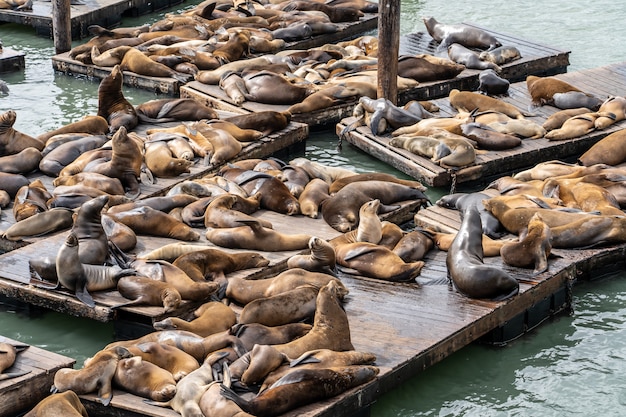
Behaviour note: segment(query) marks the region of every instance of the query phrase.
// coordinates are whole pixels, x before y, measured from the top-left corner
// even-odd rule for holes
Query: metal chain
[[[455,171],[451,170],[448,171],[451,177],[451,185],[449,194],[453,194],[456,193],[457,183],[457,177]]]

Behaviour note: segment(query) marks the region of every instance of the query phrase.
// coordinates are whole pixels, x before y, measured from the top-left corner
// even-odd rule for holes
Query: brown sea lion
[[[221,282],[225,279],[225,275],[240,270],[254,268],[261,268],[269,265],[270,261],[258,253],[252,252],[245,252],[229,253],[219,249],[207,248],[208,249],[191,252],[180,256],[172,263],[176,266],[183,270],[191,278],[197,281],[209,280]]]
[[[578,162],[582,165],[587,166],[591,166],[597,164],[604,164],[614,166],[626,161],[626,154],[624,144],[626,141],[626,130],[622,129],[612,133],[601,139],[592,146],[578,158]]]
[[[540,214],[535,214],[530,220],[528,226],[526,235],[517,242],[506,243],[501,249],[501,255],[504,262],[509,265],[517,267],[526,268],[530,267],[534,268],[533,274],[538,274],[547,271],[548,267],[548,257],[550,254],[552,246],[551,241],[552,237],[550,229],[541,219]]]
[[[482,94],[469,91],[461,91],[454,89],[450,91],[449,96],[450,104],[459,111],[470,112],[477,110],[480,112],[494,110],[507,115],[512,118],[523,118],[526,114],[513,105],[493,97],[486,96]]]
[[[376,86],[371,83],[351,81],[347,81],[335,85],[331,85],[309,94],[302,100],[290,106],[287,110],[292,114],[300,114],[314,112],[347,102],[362,97],[376,97]]]
[[[42,212],[47,210],[46,202],[53,197],[39,178],[30,183],[19,188],[15,195],[12,211],[15,221],[18,222],[37,213]]]
[[[446,264],[448,271],[448,278],[452,281],[459,292],[471,298],[506,299],[518,293],[519,287],[517,280],[504,271],[497,267],[488,265],[483,262],[482,229],[479,212],[474,208],[469,208],[464,212],[462,224],[447,253]]]
[[[24,417],[89,417],[85,408],[76,393],[72,391],[66,391],[64,392],[50,395],[39,402],[34,408],[24,415]]]
[[[176,389],[176,383],[171,373],[150,362],[144,361],[140,356],[134,356],[130,358],[121,359],[118,364],[113,380],[116,385],[133,394],[158,401],[166,401],[170,399],[174,396]]]
[[[119,361],[125,358],[129,358],[133,355],[124,347],[114,347],[116,348],[102,350],[98,352],[92,357],[85,361],[83,368],[77,370],[66,368],[59,369],[54,376],[54,381],[52,389],[52,393],[63,392],[70,390],[80,395],[84,394],[88,394],[98,390],[98,401],[106,406],[109,405],[112,398],[112,381],[118,365]]]
[[[342,266],[355,270],[360,274],[373,278],[389,281],[410,281],[419,275],[425,263],[422,261],[417,261],[409,263],[404,262],[401,258],[388,248],[375,244],[367,242],[355,242],[338,245],[335,249],[337,263]]]
[[[46,143],[26,134],[18,131],[13,128],[17,116],[16,112],[12,110],[9,110],[0,115],[0,156],[10,155],[18,153],[27,148],[33,147],[41,151]]]
[[[11,174],[0,172],[0,189],[6,191],[10,198],[15,198],[16,193],[24,186],[28,185],[30,181],[24,175],[18,174]]]
[[[117,284],[117,289],[121,295],[131,301],[116,306],[116,308],[138,305],[163,306],[166,313],[172,312],[178,308],[181,302],[181,295],[173,285],[142,276],[134,275],[130,275],[120,278]]]
[[[91,50],[91,54],[90,56],[92,63],[98,66],[112,67],[121,63],[126,52],[132,48],[132,46],[126,45],[122,45],[100,52],[99,48],[95,44]]]
[[[242,142],[252,142],[257,140],[264,136],[264,133],[256,129],[242,129],[236,124],[232,122],[224,120],[207,120],[206,122],[210,127],[227,131],[229,133],[239,141]]]
[[[415,262],[423,259],[426,253],[428,253],[434,246],[433,240],[427,235],[418,229],[407,233],[403,236],[393,248],[392,252],[399,256],[405,263]]]
[[[423,233],[430,237],[433,241],[435,246],[440,250],[444,251],[448,251],[457,233],[449,233],[436,231],[428,228],[424,228]],[[489,257],[500,256],[501,247],[509,241],[505,240],[494,240],[483,234],[482,238],[483,252],[483,257]]]
[[[12,241],[20,240],[26,237],[45,235],[56,231],[68,229],[73,225],[73,211],[65,208],[54,208],[43,212],[40,212],[36,214],[11,225],[2,234],[2,238]]]
[[[194,320],[187,321],[177,317],[169,317],[154,323],[153,325],[156,330],[184,330],[192,332],[203,337],[230,329],[237,321],[237,317],[232,309],[228,306],[220,302],[212,301],[204,304],[194,311]]]
[[[320,178],[315,178],[308,182],[298,199],[300,206],[301,213],[306,216],[313,218],[318,218],[321,202],[330,197],[329,190],[329,184]]]
[[[79,248],[79,255],[81,263],[96,265],[101,265],[105,263],[108,258],[108,243],[107,236],[103,228],[101,218],[102,210],[109,200],[108,196],[104,195],[92,199],[81,206],[77,213],[72,230],[78,240]]]
[[[4,372],[14,365],[18,355],[29,347],[28,345],[4,342],[0,342],[0,382],[8,379],[20,377],[29,373],[31,371]]]
[[[320,289],[316,301],[316,309],[313,327],[306,335],[287,343],[283,344],[274,345],[276,349],[289,357],[297,357],[307,351],[315,349],[326,348],[339,351],[355,350],[351,342],[349,325],[346,313],[341,304],[341,299],[342,287],[338,282],[333,280]]]
[[[123,74],[119,65],[115,65],[110,74],[101,80],[98,90],[98,111],[97,115],[103,117],[109,123],[109,133],[115,133],[122,125],[128,132],[138,125],[138,118],[134,107],[131,103],[127,101],[122,92]]]
[[[269,71],[261,70],[263,71],[252,72],[242,77],[246,90],[242,92],[246,100],[254,102],[269,104],[277,104],[290,105],[301,102],[308,96],[316,91],[319,88],[311,86],[299,86],[291,83],[283,76]]]
[[[552,247],[557,248],[583,248],[599,244],[605,244],[622,243],[626,240],[625,225],[625,217],[621,216],[612,216],[596,215],[585,219],[583,218],[561,225],[550,227],[550,231],[552,235]]]
[[[287,261],[288,268],[301,268],[310,271],[334,273],[336,262],[335,250],[328,242],[320,238],[313,236],[309,241],[308,245],[310,250],[310,254],[300,254],[290,257]]]
[[[86,115],[81,120],[67,124],[59,128],[39,135],[37,139],[45,143],[51,138],[57,135],[69,133],[85,133],[93,135],[101,135],[106,134],[109,130],[109,126],[107,120],[101,116],[93,115]]]
[[[163,178],[172,178],[180,176],[182,174],[190,172],[190,167],[195,163],[192,161],[174,157],[166,142],[160,141],[154,141],[144,143],[144,160],[148,168],[155,176]]]
[[[273,228],[272,223],[266,220],[259,219],[232,208],[238,200],[237,195],[227,193],[215,197],[208,205],[204,214],[204,226],[215,228],[237,227],[243,225],[242,221],[255,221],[266,228]]]
[[[291,323],[279,326],[267,326],[257,323],[251,323],[247,324],[236,324],[231,330],[234,335],[240,340],[245,347],[247,351],[251,350],[255,344],[270,345],[286,343],[296,339],[308,333],[312,329],[312,324],[300,323]]]
[[[226,297],[239,304],[244,305],[255,299],[263,297],[267,297],[284,292],[305,284],[311,284],[320,287],[325,285],[330,281],[338,279],[331,275],[324,273],[310,271],[300,268],[291,268],[273,277],[257,280],[251,280],[235,277],[230,277],[226,291]]]
[[[123,212],[109,214],[113,219],[122,223],[130,227],[135,233],[156,236],[160,236],[187,241],[197,241],[200,237],[199,233],[180,221],[168,214],[152,208],[148,206],[143,206]]]
[[[190,373],[199,368],[199,363],[195,358],[177,347],[165,344],[161,344],[157,342],[147,342],[129,346],[127,348],[132,355],[141,357],[145,361],[152,363],[171,373],[175,381],[178,381]]]
[[[595,130],[595,126],[594,124],[597,118],[601,116],[597,111],[592,113],[586,113],[571,117],[565,121],[561,127],[557,129],[550,130],[544,137],[545,138],[552,141],[569,139],[579,137],[589,133]]]
[[[452,79],[461,73],[466,67],[449,59],[437,57],[429,54],[418,54],[416,55],[401,55],[398,60],[398,75],[402,77],[409,78],[419,82],[424,82],[448,79]]]
[[[572,117],[591,112],[591,110],[583,107],[581,108],[561,110],[554,113],[550,115],[542,125],[545,130],[548,131],[561,128],[565,121]]]
[[[157,77],[170,77],[182,83],[189,81],[191,77],[187,74],[179,73],[166,65],[162,64],[151,59],[136,48],[132,48],[126,52],[119,66],[121,71],[130,71],[142,75]]]
[[[581,92],[581,90],[565,81],[562,80],[556,77],[541,77],[532,75],[528,75],[526,79],[527,88],[531,96],[532,103],[537,106],[541,106],[547,104],[551,104],[554,94],[568,92],[570,91]]]
[[[40,150],[34,147],[28,147],[16,153],[10,154],[4,156],[0,156],[0,171],[5,173],[14,174],[27,174],[37,169],[42,159],[42,155]]]
[[[274,251],[282,251],[299,250],[307,248],[311,236],[306,234],[289,234],[280,232],[270,229],[264,227],[255,220],[253,221],[240,221],[244,226],[229,228],[208,229],[205,235],[207,239],[214,244],[222,247],[253,250]]]
[[[351,176],[347,176],[334,180],[329,187],[329,193],[333,194],[336,193],[346,185],[350,183],[361,181],[369,181],[373,180],[382,181],[386,181],[404,185],[425,191],[426,191],[426,187],[418,181],[412,180],[401,179],[391,174],[371,172],[373,173],[369,173],[355,174]]]
[[[145,102],[135,107],[139,118],[145,122],[158,123],[174,121],[195,121],[205,119],[215,119],[219,118],[217,112],[213,109],[195,100],[186,98],[168,98],[164,99],[156,99]]]
[[[48,152],[41,160],[39,164],[40,171],[49,176],[54,177],[58,176],[62,169],[74,161],[82,154],[91,150],[101,148],[108,140],[106,136],[102,135],[90,135],[61,144]]]

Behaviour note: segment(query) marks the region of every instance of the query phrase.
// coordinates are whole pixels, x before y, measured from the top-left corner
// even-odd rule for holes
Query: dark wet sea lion
[[[102,225],[101,215],[104,207],[109,202],[109,197],[105,195],[93,199],[83,204],[79,209],[76,216],[72,230],[78,240],[80,246],[79,251],[80,259],[82,263],[97,265],[103,265],[108,258],[108,242],[107,237]]]
[[[13,241],[22,239],[28,237],[43,235],[61,230],[69,229],[73,223],[73,211],[65,208],[54,208],[46,211],[41,212],[13,224],[5,230],[2,236],[5,239]]]
[[[0,172],[11,174],[27,174],[37,169],[42,159],[42,155],[40,150],[34,147],[28,147],[17,153],[1,156],[0,157]]]
[[[491,69],[500,72],[501,68],[496,64],[492,62],[483,60],[480,57],[478,53],[458,43],[452,43],[447,48],[448,57],[453,61],[465,66],[465,68],[482,70]]]
[[[312,324],[300,323],[291,323],[279,326],[267,326],[257,323],[251,323],[247,324],[238,324],[232,327],[232,332],[243,344],[248,351],[252,350],[253,346],[257,344],[272,345],[286,343],[296,339],[308,333],[312,329]]]
[[[454,43],[459,43],[469,48],[477,48],[481,49],[492,50],[502,45],[494,36],[481,29],[462,24],[445,24],[439,23],[434,17],[423,17],[422,20],[428,32],[434,40],[440,43],[441,50]]]
[[[506,299],[518,293],[519,287],[517,280],[498,267],[488,265],[483,262],[482,227],[478,210],[470,207],[464,214],[461,227],[448,250],[446,258],[446,264],[448,271],[448,276],[460,293],[472,298]]]
[[[484,69],[479,75],[479,84],[477,90],[486,94],[493,95],[499,95],[508,94],[510,83],[508,80],[499,76],[494,69]]]
[[[223,120],[236,124],[239,128],[246,129],[253,129],[261,131],[267,135],[273,132],[281,130],[287,127],[291,120],[291,114],[286,112],[270,111],[261,111],[240,115],[227,117]]]
[[[28,178],[20,174],[12,174],[0,172],[0,189],[6,191],[11,198],[14,198],[19,189],[23,187],[23,186],[27,186],[30,182]]]
[[[483,233],[492,238],[500,238],[504,233],[501,225],[497,218],[485,208],[483,201],[491,197],[487,194],[478,192],[476,193],[454,193],[441,197],[435,204],[442,207],[458,210],[461,215],[468,209],[472,207],[476,208],[480,215]]]
[[[58,176],[62,169],[74,161],[79,156],[87,151],[102,147],[108,140],[106,136],[102,135],[95,135],[93,136],[88,136],[67,142],[60,145],[51,151],[40,160],[39,167],[40,171],[49,176],[54,177]]]
[[[520,146],[522,142],[519,137],[497,131],[487,125],[476,122],[461,124],[461,128],[464,136],[476,142],[480,148],[487,150],[506,150]]]

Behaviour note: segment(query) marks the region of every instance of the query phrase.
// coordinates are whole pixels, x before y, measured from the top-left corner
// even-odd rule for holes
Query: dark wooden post
[[[378,77],[377,94],[378,98],[385,98],[389,100],[394,104],[397,104],[397,77],[399,38],[400,16],[400,0],[381,0],[379,4],[378,37]]]
[[[57,54],[69,51],[71,48],[72,37],[71,39],[71,11],[70,0],[52,0],[53,39],[56,53]]]

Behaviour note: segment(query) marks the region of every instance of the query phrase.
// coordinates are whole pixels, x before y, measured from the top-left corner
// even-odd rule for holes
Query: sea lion
[[[398,59],[398,76],[408,78],[420,82],[424,82],[451,79],[455,77],[465,70],[465,66],[457,63],[449,59],[437,57],[429,54],[418,54],[416,55],[401,55]]]
[[[614,115],[614,118],[610,117],[599,117],[594,123],[595,128],[599,130],[604,129],[613,124],[619,121],[626,119],[626,98],[618,96],[613,96],[606,99],[602,104],[598,110],[598,112],[606,112]]]
[[[124,194],[124,189],[119,179],[117,178],[111,178],[102,174],[86,172],[82,172],[69,176],[61,176],[54,179],[53,184],[55,187],[65,185],[73,185],[82,184],[86,186],[97,188],[109,194],[122,195]]]
[[[508,45],[504,45],[488,51],[483,51],[479,54],[479,58],[482,60],[488,61],[498,65],[501,65],[522,58],[521,52],[514,46]]]
[[[51,390],[53,393],[64,392],[70,390],[80,395],[92,393],[98,389],[98,401],[105,406],[109,405],[112,398],[112,381],[119,361],[125,358],[129,358],[133,355],[124,347],[114,347],[116,348],[102,350],[96,353],[93,357],[86,360],[82,369],[77,370],[66,368],[59,369],[54,376],[54,382]]]
[[[382,118],[386,121],[386,125],[392,129],[396,129],[403,126],[411,125],[418,122],[421,118],[403,108],[396,106],[389,100],[384,98],[374,99],[364,96],[359,99],[359,103],[363,106],[364,110],[372,114],[369,125],[371,131],[376,135],[384,133],[384,129],[380,129],[379,124]]]
[[[419,135],[415,136],[403,136],[401,135],[393,137],[389,143],[392,146],[404,149],[416,155],[431,159],[434,162],[438,162],[447,156],[452,154],[452,150],[443,142],[431,136],[423,136]]]
[[[242,91],[246,100],[266,104],[275,104],[290,105],[301,102],[308,96],[318,90],[318,87],[312,86],[300,86],[293,84],[281,75],[265,70],[252,72],[242,77],[246,91]]]
[[[204,337],[227,330],[237,323],[237,317],[234,311],[229,306],[217,301],[212,301],[204,304],[194,311],[194,320],[187,321],[177,317],[169,317],[154,323],[153,326],[156,330],[184,330],[192,332],[200,336]]]
[[[465,211],[471,207],[476,208],[480,215],[483,233],[492,238],[497,239],[503,236],[504,232],[500,223],[496,217],[484,207],[483,201],[492,197],[484,192],[477,192],[475,193],[455,193],[444,196],[437,200],[435,204],[441,207],[458,210],[461,216]]]
[[[225,280],[225,275],[239,270],[255,268],[261,268],[269,265],[270,261],[258,253],[252,252],[245,252],[229,253],[219,249],[207,248],[208,249],[191,252],[180,256],[172,263],[185,272],[188,276],[196,281],[208,280],[222,282]]]
[[[144,160],[146,165],[153,175],[163,178],[173,178],[185,173],[190,173],[190,167],[195,163],[192,161],[174,157],[166,142],[160,141],[154,141],[144,143]]]
[[[490,68],[484,70],[479,73],[479,84],[477,90],[483,93],[490,95],[503,95],[508,94],[510,83],[508,80],[499,76],[494,69]]]
[[[62,126],[57,129],[55,129],[37,136],[37,140],[47,144],[49,139],[57,135],[68,133],[86,133],[92,135],[105,135],[109,130],[109,124],[104,117],[100,116],[88,115],[79,120]]]
[[[603,102],[603,100],[589,94],[577,91],[567,91],[569,92],[555,93],[552,97],[552,104],[559,109],[570,109],[584,107],[591,109],[593,111],[598,111]]]
[[[97,115],[103,117],[109,123],[109,133],[115,133],[122,126],[129,131],[138,125],[138,118],[134,106],[129,102],[125,98],[122,91],[123,75],[122,70],[119,65],[115,65],[110,74],[103,78],[99,85],[98,92],[98,111]]]
[[[29,373],[31,371],[4,372],[14,365],[18,354],[25,350],[30,346],[22,344],[15,344],[4,342],[0,342],[0,382],[8,379],[20,377]]]
[[[255,220],[253,221],[240,221],[244,226],[229,228],[208,229],[205,235],[207,239],[214,244],[222,247],[253,250],[272,251],[282,251],[299,250],[307,248],[311,236],[306,234],[289,234],[280,232],[270,229],[264,227]]]
[[[336,280],[334,276],[324,273],[310,271],[300,268],[292,268],[282,272],[274,277],[256,280],[251,280],[235,277],[230,278],[227,286],[225,295],[229,299],[241,305],[244,305],[258,298],[267,297],[284,292],[305,284],[311,284],[320,287],[326,285],[329,281]]]
[[[482,70],[491,69],[497,72],[501,72],[502,70],[500,66],[490,61],[482,60],[478,53],[458,43],[453,43],[447,46],[447,53],[449,58],[453,61],[465,66],[466,68]]]
[[[213,109],[195,100],[187,98],[168,98],[164,99],[156,99],[145,102],[135,107],[139,119],[144,122],[157,123],[176,121],[195,121],[205,119],[215,119],[219,118],[217,112]]]
[[[81,263],[87,264],[98,265],[104,264],[108,257],[108,241],[107,236],[103,228],[101,216],[103,208],[109,202],[109,196],[103,195],[92,199],[81,205],[76,215],[72,229],[72,233],[76,236],[79,246],[79,256]]]
[[[524,138],[537,139],[545,136],[546,132],[546,129],[535,122],[528,119],[511,119],[505,122],[496,122],[488,123],[487,126],[499,132],[513,135]]]
[[[546,131],[550,131],[562,127],[563,123],[570,118],[574,116],[585,114],[591,112],[591,110],[586,108],[577,108],[575,109],[571,109],[561,110],[554,113],[550,115],[542,125],[542,126]]]
[[[446,264],[448,271],[448,278],[452,281],[459,292],[471,298],[485,298],[501,300],[508,298],[518,293],[519,287],[517,280],[497,267],[488,265],[483,262],[482,234],[482,228],[479,211],[475,208],[469,208],[464,212],[462,224],[447,253]]]
[[[34,147],[28,147],[16,153],[10,154],[4,156],[0,156],[0,171],[5,173],[14,174],[27,174],[37,169],[42,159],[41,151]]]
[[[552,247],[557,248],[584,248],[599,244],[605,244],[622,243],[626,240],[624,216],[613,216],[595,215],[585,219],[579,219],[566,224],[550,227],[550,232],[552,236]]]
[[[224,385],[220,386],[222,395],[233,401],[248,413],[261,417],[270,416],[286,412],[301,406],[334,396],[353,388],[373,380],[379,372],[379,368],[368,365],[355,365],[351,366],[317,369],[297,369],[277,381],[260,394],[250,400],[245,400]]]
[[[429,198],[419,189],[410,187],[400,184],[384,181],[377,181],[362,181],[349,184],[344,187],[332,197],[322,202],[322,216],[327,223],[336,230],[344,233],[355,227],[359,222],[358,213],[360,208],[366,201],[377,199],[382,203],[381,208],[385,212],[398,207],[390,205],[403,201],[410,200],[416,200],[425,205]]]
[[[433,39],[440,43],[438,49],[443,50],[453,43],[458,43],[469,48],[477,48],[490,51],[502,45],[494,36],[481,29],[462,24],[444,24],[440,23],[433,17],[423,17],[422,20],[428,32]]]
[[[565,121],[560,128],[551,130],[544,135],[544,138],[552,141],[569,139],[579,137],[590,133],[596,129],[594,124],[597,118],[600,117],[600,113],[596,112],[592,113],[586,113],[571,117]],[[606,113],[601,115],[607,115]]]
[[[114,48],[109,49],[101,53],[97,46],[93,44],[91,51],[91,59],[92,63],[98,66],[112,67],[121,63],[126,52],[133,48],[131,46],[125,45],[121,45]]]
[[[12,174],[1,172],[0,173],[0,189],[6,191],[10,198],[15,198],[16,194],[22,187],[27,186],[30,182],[28,178],[23,175],[19,174]]]
[[[49,176],[54,177],[58,176],[62,169],[74,161],[82,154],[90,150],[101,148],[108,140],[106,136],[102,135],[90,135],[64,143],[52,150],[42,158],[39,164],[40,171]]]
[[[204,214],[204,226],[214,228],[237,227],[243,225],[242,221],[255,221],[266,228],[273,228],[271,222],[262,219],[256,218],[233,208],[238,199],[236,195],[227,193],[215,197],[208,205]]]
[[[459,111],[470,112],[476,110],[480,112],[487,111],[497,111],[506,115],[512,118],[523,118],[526,114],[513,105],[492,97],[469,91],[459,91],[457,88],[450,91],[449,96],[450,104]]]
[[[342,286],[338,281],[334,280],[320,288],[316,301],[316,309],[313,327],[308,333],[299,338],[287,343],[273,346],[288,357],[297,357],[307,351],[315,349],[326,348],[339,351],[354,350],[353,346],[350,339],[350,333],[347,315],[341,304],[341,295],[343,291]]]
[[[193,356],[174,346],[165,344],[161,344],[157,342],[147,342],[129,346],[127,348],[132,355],[141,357],[143,361],[150,362],[171,373],[175,381],[178,381],[200,367],[199,363]]]
[[[168,214],[152,208],[148,206],[139,207],[123,212],[109,214],[113,219],[130,227],[135,233],[156,236],[160,236],[187,241],[198,241],[200,237],[199,233],[180,221]]]
[[[242,129],[236,124],[232,122],[224,120],[215,119],[213,120],[204,120],[210,127],[227,131],[230,134],[236,139],[241,142],[252,142],[257,140],[265,136],[264,133],[256,129]]]
[[[287,264],[288,268],[301,268],[310,271],[319,272],[334,273],[336,263],[335,250],[328,242],[320,238],[313,236],[309,241],[308,245],[310,250],[310,254],[298,254],[291,257],[287,260]]]
[[[614,166],[626,161],[626,154],[624,144],[626,141],[626,131],[622,129],[612,133],[601,139],[592,146],[578,158],[578,162],[582,165],[588,167],[597,164],[604,164]]]
[[[44,149],[45,142],[37,139],[31,136],[18,131],[13,128],[17,115],[14,110],[9,110],[0,115],[0,156],[10,155],[18,153],[27,148],[34,147],[40,151]]]
[[[405,262],[391,250],[383,246],[367,242],[355,242],[338,245],[335,249],[337,263],[342,266],[355,270],[360,274],[373,278],[388,281],[404,282],[411,281],[418,275],[425,264],[422,260],[408,263]]]
[[[317,178],[322,179],[330,185],[333,181],[343,177],[356,175],[357,173],[349,169],[327,165],[301,157],[289,161],[289,165],[299,166],[303,168],[308,174],[311,179]]]
[[[182,74],[167,66],[151,59],[136,48],[132,48],[126,52],[119,66],[119,71],[130,71],[142,75],[157,77],[170,77],[181,83],[185,83],[190,80],[191,77],[187,74]]]
[[[47,210],[46,202],[53,197],[40,179],[37,179],[19,188],[15,195],[12,211],[15,221],[18,222],[37,213],[42,212]]]
[[[426,254],[434,247],[434,242],[430,237],[418,229],[417,229],[404,234],[394,247],[393,245],[392,252],[399,256],[405,263],[415,262],[423,259]]]
[[[187,194],[175,194],[173,195],[159,196],[144,198],[143,199],[130,202],[109,207],[106,213],[117,213],[142,207],[147,206],[153,209],[161,211],[166,213],[178,207],[184,207],[197,201],[197,197]]]
[[[12,241],[20,240],[26,237],[45,235],[56,231],[68,229],[73,225],[73,211],[65,208],[54,208],[49,210],[42,212],[36,214],[11,225],[2,234],[2,238]]]
[[[464,136],[476,142],[480,148],[488,150],[506,150],[520,146],[522,142],[521,139],[516,136],[499,132],[485,124],[474,122],[462,124],[461,128]]]
[[[309,284],[306,284],[282,293],[271,296],[256,299],[246,304],[241,311],[238,322],[242,324],[257,323],[268,326],[276,326],[303,321],[310,321],[315,312],[316,299],[319,289]]]
[[[181,295],[173,285],[142,276],[134,275],[130,275],[120,278],[117,284],[117,289],[121,295],[131,301],[115,306],[117,308],[138,305],[163,306],[165,314],[175,311],[179,306],[181,302]]]
[[[300,206],[300,210],[303,215],[313,218],[318,218],[320,206],[322,201],[330,197],[329,190],[329,184],[320,178],[315,178],[308,182],[298,199]]]
[[[581,90],[565,81],[553,76],[543,77],[528,75],[526,79],[527,88],[532,100],[532,105],[537,106],[542,106],[548,104],[552,104],[554,94],[559,93],[563,93],[571,91],[581,92]]]
[[[255,344],[250,351],[229,365],[229,369],[232,378],[240,381],[247,386],[251,386],[262,382],[267,375],[289,361],[286,357],[272,346],[268,345]]]
[[[286,110],[293,115],[314,112],[347,102],[355,99],[359,97],[376,97],[376,86],[372,83],[353,81],[346,81],[341,83],[327,86],[307,95],[303,100],[292,105]]]
[[[502,259],[506,264],[517,267],[525,268],[530,267],[534,268],[533,274],[539,274],[548,270],[548,263],[547,259],[550,254],[552,246],[551,242],[552,238],[550,229],[541,219],[540,214],[536,214],[529,220],[527,234],[517,242],[511,242],[503,245],[500,252]]]
[[[77,394],[73,391],[66,391],[64,392],[50,395],[39,402],[34,408],[24,415],[24,417],[89,417],[85,408],[81,402]]]
[[[171,373],[150,362],[144,361],[140,356],[134,356],[130,358],[121,359],[118,364],[113,380],[116,385],[133,394],[158,401],[166,401],[170,399],[175,395],[176,387],[176,383]]]
[[[257,323],[250,323],[248,324],[238,324],[232,327],[231,331],[242,343],[248,352],[253,349],[254,345],[270,345],[286,343],[296,339],[308,333],[312,329],[312,324],[300,323],[291,323],[279,326],[267,326]]]

